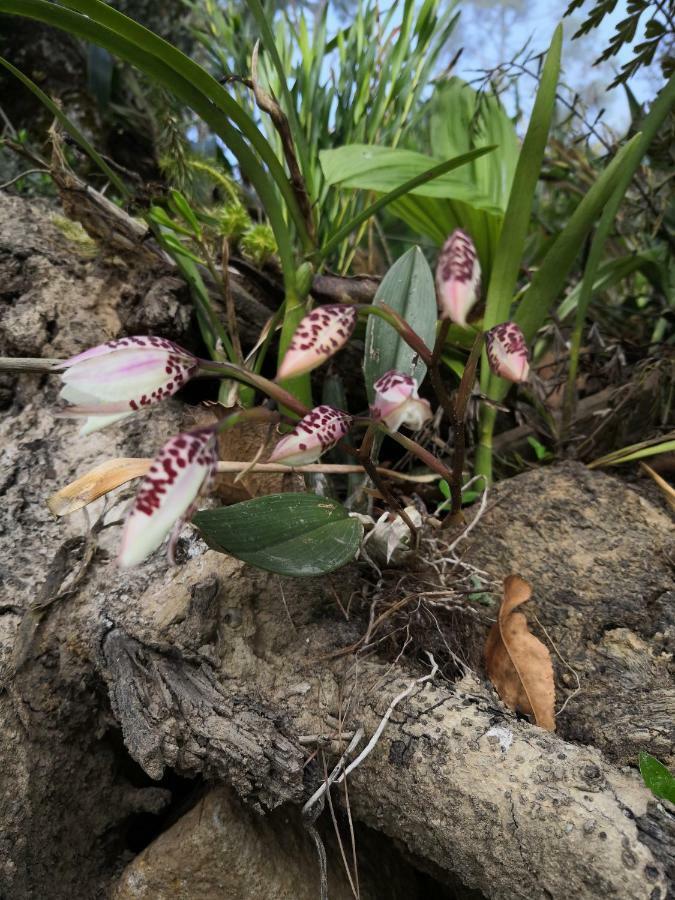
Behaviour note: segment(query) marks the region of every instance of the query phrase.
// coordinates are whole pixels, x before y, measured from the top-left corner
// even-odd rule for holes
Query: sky
[[[548,46],[557,23],[566,6],[565,0],[467,0],[459,5],[462,12],[457,40],[465,48],[455,73],[469,81],[477,77],[477,69],[494,67],[497,63],[510,59],[529,40],[531,49],[536,52],[544,51]],[[606,88],[622,64],[633,56],[629,45],[614,60],[594,68],[592,64],[609,42],[616,22],[626,17],[626,0],[619,0],[613,14],[605,18],[601,26],[582,38],[572,40],[573,35],[594,4],[594,0],[587,0],[582,9],[563,21],[565,36],[563,52],[563,79],[573,91],[578,89],[590,102],[593,110],[606,109],[602,120],[620,135],[629,123],[628,105],[623,88],[618,87],[607,93]],[[641,102],[653,98],[656,82],[647,74],[638,74],[631,82],[631,88]],[[535,86],[533,80],[524,78],[521,88],[523,105],[528,113]]]

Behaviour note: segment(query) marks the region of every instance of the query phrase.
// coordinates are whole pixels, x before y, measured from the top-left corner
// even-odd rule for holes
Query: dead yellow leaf
[[[117,487],[145,474],[149,468],[152,460],[147,458],[115,458],[98,465],[48,498],[47,506],[55,516],[64,516],[78,510]]]
[[[555,691],[553,669],[549,650],[539,639],[530,632],[525,614],[513,611],[531,598],[532,593],[531,586],[518,575],[510,575],[504,581],[504,595],[500,608],[498,620],[492,627],[486,643],[485,652],[488,675],[504,703],[510,708],[532,716],[538,726],[550,731],[555,731]]]

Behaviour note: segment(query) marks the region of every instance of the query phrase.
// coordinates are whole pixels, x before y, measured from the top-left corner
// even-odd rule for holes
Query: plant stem
[[[417,540],[417,529],[410,519],[401,503],[393,495],[380,476],[378,471],[370,456],[376,434],[379,428],[375,422],[371,422],[364,435],[360,446],[357,450],[345,443],[341,444],[349,455],[357,459],[380,493],[391,510],[399,515],[410,531],[413,539]]]
[[[428,366],[432,364],[432,353],[422,339],[400,315],[384,303],[377,305],[357,306],[358,314],[363,316],[374,315],[382,319],[392,326],[406,343],[411,347]]]
[[[493,473],[492,469],[493,435],[497,412],[496,407],[483,401],[481,405],[479,424],[479,442],[476,450],[474,471],[476,475],[481,475],[485,477],[488,484],[492,483]]]
[[[483,343],[483,334],[479,333],[476,337],[464,370],[456,398],[455,409],[456,419],[453,450],[452,475],[450,483],[451,497],[451,510],[442,523],[442,527],[461,520],[462,486],[466,439],[466,413],[470,396],[475,382],[477,365],[480,357]]]
[[[446,466],[432,454],[415,441],[397,432],[391,432],[384,426],[380,424],[379,428],[383,433],[391,438],[407,450],[415,455],[433,471],[440,475],[444,479],[450,482],[452,477],[450,472]]]
[[[300,418],[305,416],[309,411],[308,407],[282,387],[264,377],[232,363],[218,361],[200,360],[198,375],[203,376],[213,376],[221,378],[228,377],[252,386],[277,401],[280,405],[293,413]]]

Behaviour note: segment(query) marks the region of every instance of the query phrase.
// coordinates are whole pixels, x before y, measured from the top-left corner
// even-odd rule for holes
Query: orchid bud
[[[216,440],[213,429],[203,428],[173,436],[163,447],[152,463],[148,472],[141,483],[123,531],[119,561],[120,566],[126,568],[140,563],[159,546],[172,529],[176,528],[176,535],[193,510],[194,502],[214,471],[217,463]]]
[[[355,308],[346,304],[334,304],[318,307],[302,319],[285,354],[277,375],[277,379],[286,379],[304,374],[319,366],[333,355],[347,342],[353,331],[356,323],[357,313]]]
[[[315,462],[322,454],[330,449],[349,432],[353,419],[347,414],[328,405],[322,405],[315,408],[300,421],[291,432],[279,441],[268,461],[282,463],[291,466],[298,466]]]
[[[485,336],[487,357],[491,371],[496,375],[509,381],[517,383],[527,381],[529,376],[529,353],[525,338],[519,326],[513,322],[505,322],[494,327],[487,332]]]
[[[111,341],[88,350],[61,363],[63,387],[60,394],[61,398],[76,405],[66,408],[67,415],[88,417],[80,434],[88,434],[116,421],[126,418],[142,407],[155,404],[175,394],[198,370],[198,359],[171,341],[157,337],[127,337]]]
[[[456,229],[446,241],[439,256],[436,271],[437,296],[441,319],[450,319],[457,324],[464,326],[470,309],[474,306],[479,296],[481,271],[475,246],[470,236],[464,230]]]
[[[397,431],[403,424],[415,432],[432,416],[430,404],[427,400],[419,398],[417,383],[413,377],[395,370],[390,370],[374,383],[375,398],[371,408],[371,414],[374,419],[382,421],[390,431]]]

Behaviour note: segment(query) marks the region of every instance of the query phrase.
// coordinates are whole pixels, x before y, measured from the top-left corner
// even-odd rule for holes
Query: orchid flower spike
[[[487,332],[485,337],[487,357],[491,371],[496,375],[514,383],[527,382],[529,375],[529,352],[523,333],[517,324],[513,322],[505,322],[494,327]]]
[[[441,318],[450,319],[457,324],[462,326],[466,325],[467,315],[478,299],[480,290],[481,271],[476,249],[471,237],[464,230],[456,229],[446,241],[439,256],[436,271],[437,296]]]
[[[371,415],[375,419],[383,422],[390,431],[397,431],[403,424],[414,431],[419,430],[432,414],[429,402],[425,399],[420,399],[418,393],[418,385],[413,377],[395,370],[390,370],[378,379],[374,384],[375,398],[371,408]]]
[[[126,568],[139,564],[156,549],[173,528],[175,537],[193,512],[195,501],[215,470],[217,462],[216,439],[214,428],[201,428],[172,437],[163,447],[152,463],[148,472],[141,483],[132,508],[125,523],[118,560],[120,566]]]
[[[114,340],[90,349],[61,363],[63,387],[60,394],[61,398],[75,405],[66,409],[66,415],[87,416],[80,434],[88,434],[116,421],[126,418],[142,407],[155,404],[173,395],[198,371],[198,359],[171,341],[154,336],[142,337],[136,336]]]
[[[310,411],[295,427],[292,432],[282,438],[275,447],[268,461],[293,466],[309,464],[315,462],[322,454],[330,449],[349,432],[353,418],[347,414],[328,405],[321,405]]]
[[[302,319],[295,332],[289,347],[285,354],[277,375],[278,380],[303,375],[319,366],[333,355],[347,342],[355,327],[357,316],[357,308],[344,304],[319,306]]]

